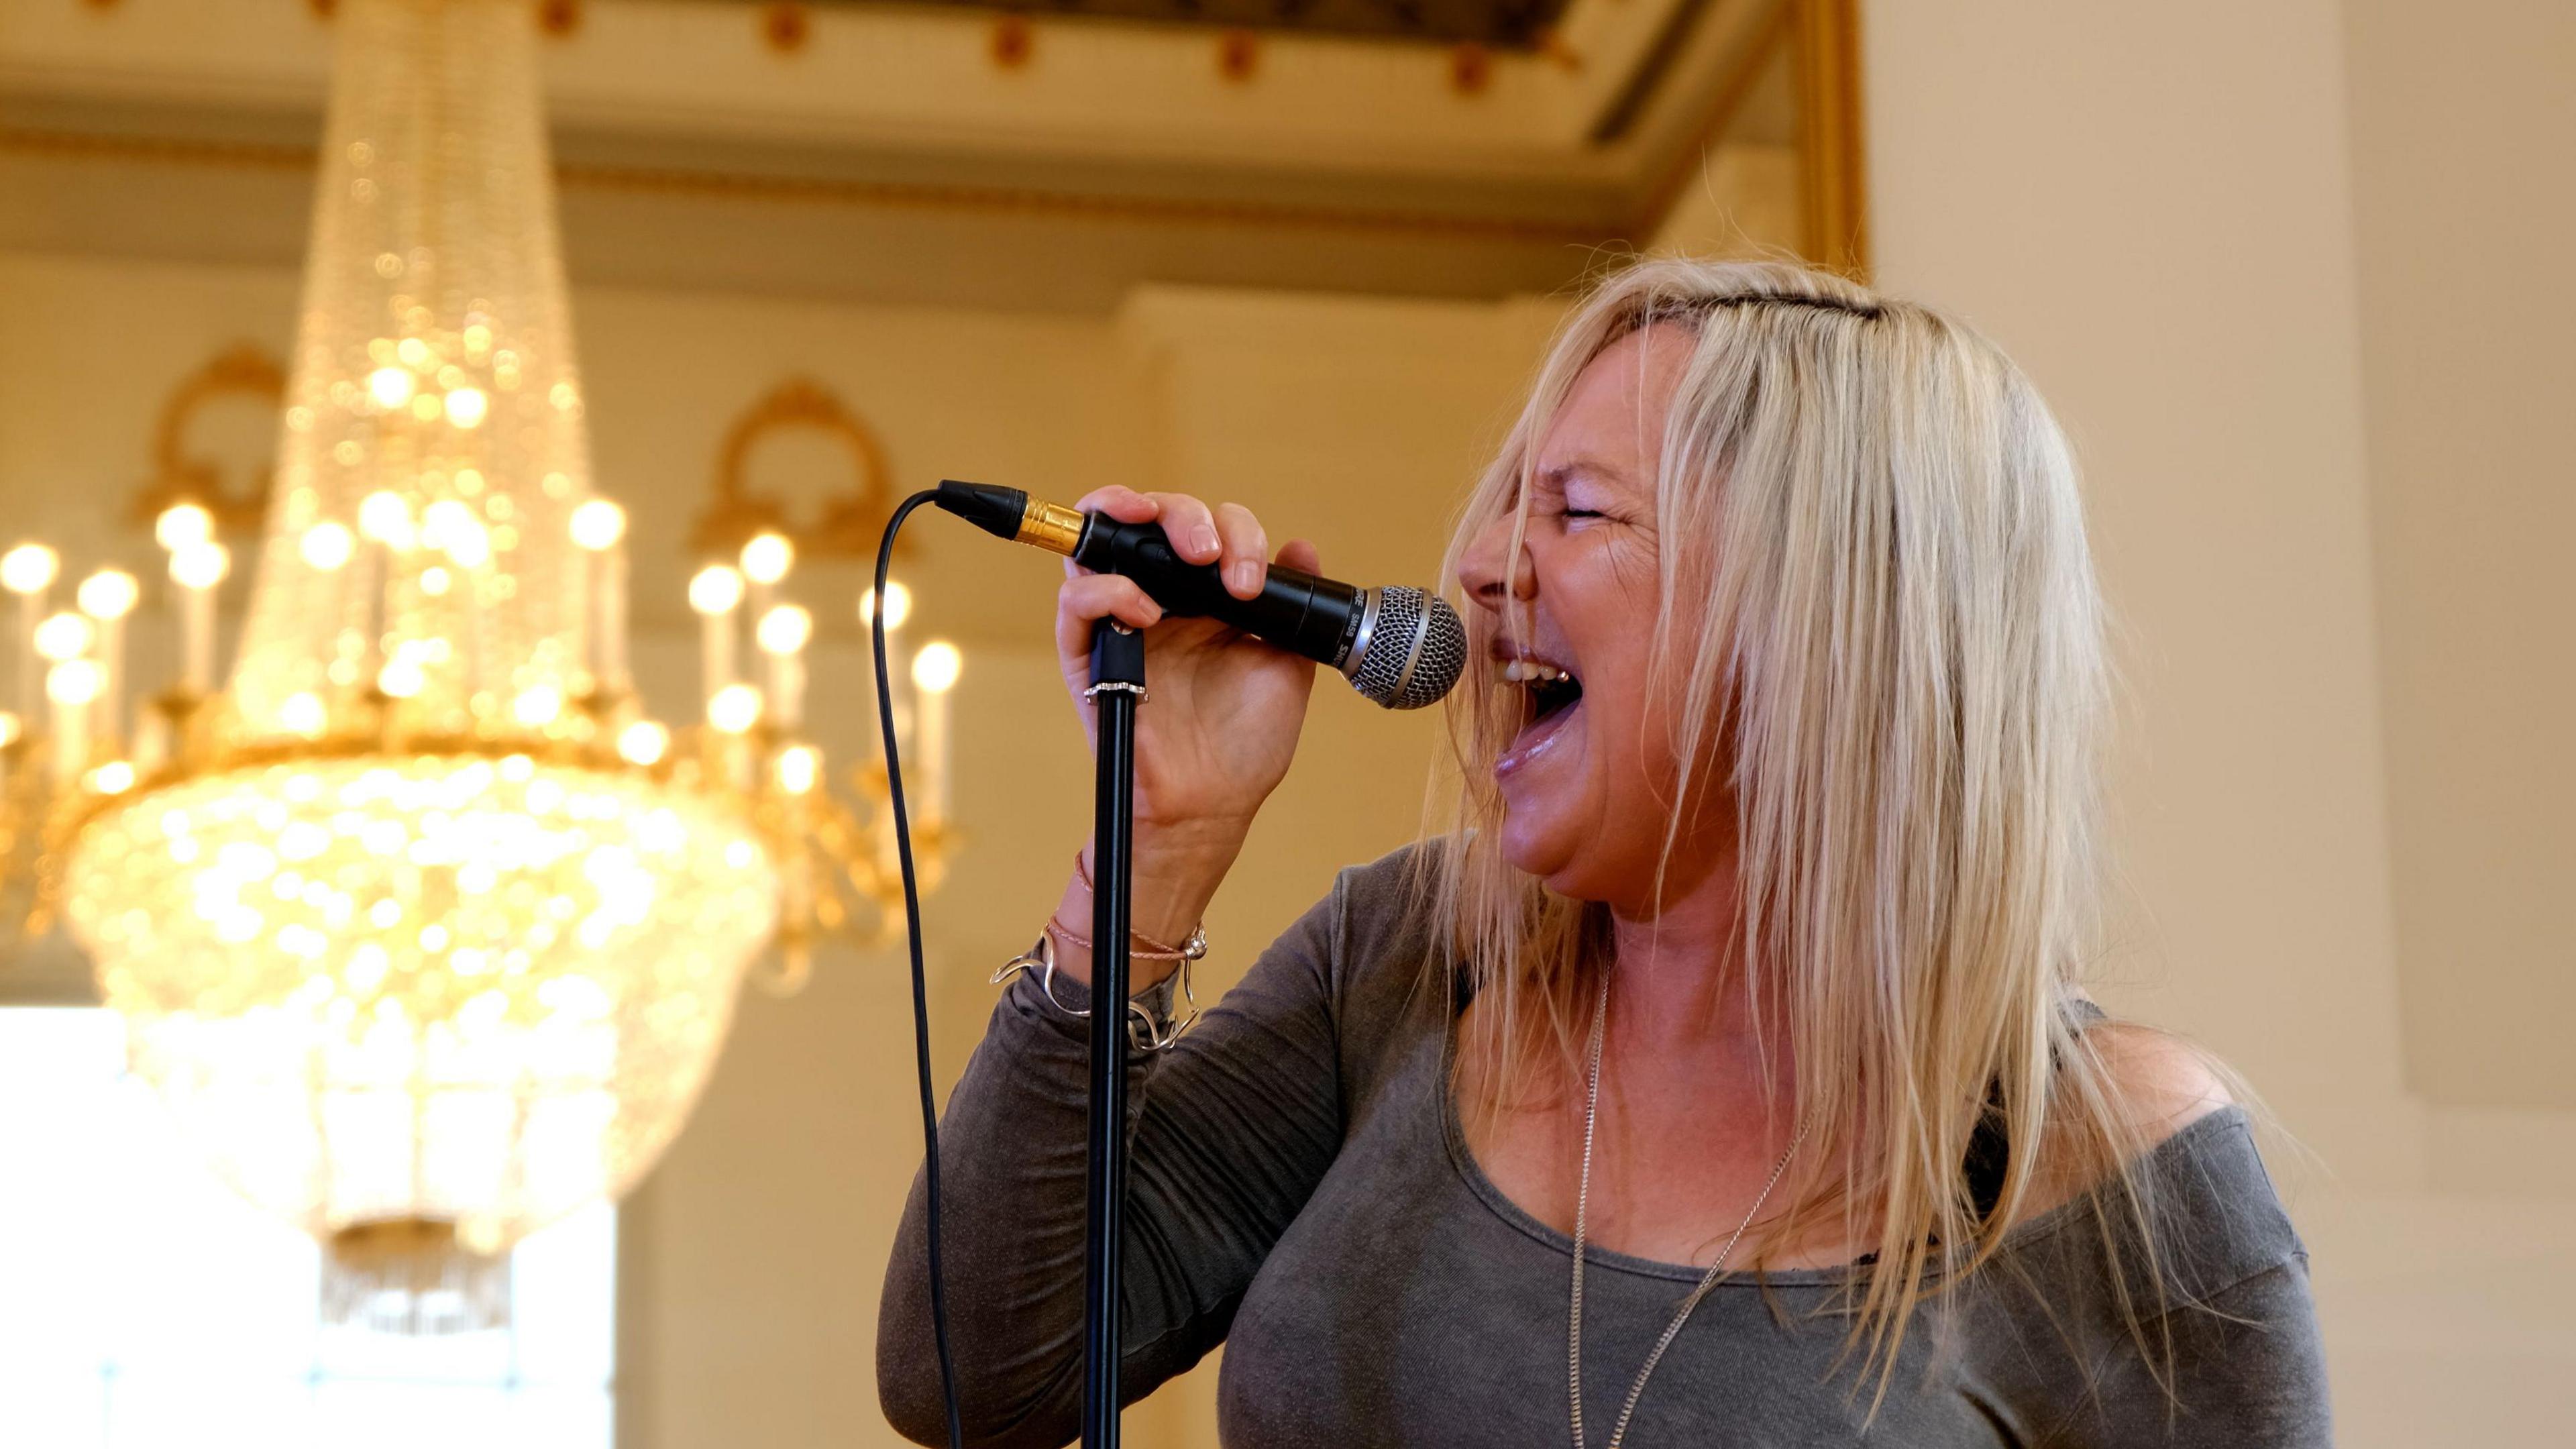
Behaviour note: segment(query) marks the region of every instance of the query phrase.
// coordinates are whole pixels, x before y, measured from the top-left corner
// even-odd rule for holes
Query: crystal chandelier
[[[59,564],[41,545],[0,555],[0,584],[21,600],[20,715],[3,720],[10,859],[44,836],[38,925],[54,903],[94,961],[102,999],[127,1021],[133,1062],[232,1186],[325,1242],[327,1306],[338,1318],[425,1331],[490,1325],[504,1313],[503,1252],[532,1230],[634,1183],[673,1137],[709,1073],[746,968],[774,941],[794,977],[816,935],[849,930],[890,894],[881,819],[862,820],[828,788],[821,754],[797,737],[811,615],[777,598],[794,550],[771,534],[692,581],[705,632],[706,720],[676,734],[640,714],[625,655],[624,514],[593,491],[554,220],[530,15],[522,0],[356,0],[343,8],[303,303],[265,536],[229,687],[214,689],[215,597],[230,562],[205,508],[182,501],[159,518],[182,640],[179,682],[127,719],[123,632],[142,594],[133,575],[105,569],[78,586],[75,611],[47,612]],[[915,665],[911,732],[939,797],[954,649],[933,644]],[[759,680],[737,676],[736,644],[747,633],[766,662]],[[882,793],[882,770],[860,769],[859,794]]]

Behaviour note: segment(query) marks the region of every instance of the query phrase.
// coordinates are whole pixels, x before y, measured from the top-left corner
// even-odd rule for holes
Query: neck
[[[1613,909],[1613,940],[1617,977],[1613,989],[1622,1006],[1612,1014],[1624,1037],[1645,1036],[1666,1039],[1750,1035],[1753,1022],[1743,988],[1737,858],[1730,847],[1684,871],[1682,861],[1675,859],[1659,903],[1648,910]]]

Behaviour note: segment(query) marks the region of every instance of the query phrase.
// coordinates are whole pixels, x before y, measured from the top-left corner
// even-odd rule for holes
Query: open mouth
[[[1521,689],[1526,703],[1524,730],[1555,720],[1580,701],[1583,691],[1580,679],[1570,671],[1550,661],[1524,657],[1505,661],[1500,669],[1503,682]]]

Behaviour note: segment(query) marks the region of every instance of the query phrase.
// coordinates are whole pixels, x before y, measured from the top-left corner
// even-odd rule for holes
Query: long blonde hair
[[[1454,594],[1467,541],[1508,515],[1517,556],[1537,450],[1579,373],[1619,338],[1648,327],[1684,328],[1694,341],[1667,415],[1655,506],[1661,580],[1654,688],[1678,691],[1678,802],[1718,782],[1730,787],[1740,839],[1739,975],[1758,1029],[1792,1052],[1793,1114],[1808,1132],[1772,1241],[1819,1213],[1835,1214],[1873,1260],[1852,1282],[1853,1340],[1889,1369],[1918,1303],[1977,1268],[2033,1200],[2038,1143],[2117,1176],[2143,1144],[2068,1009],[2093,927],[2096,733],[2107,700],[2102,618],[2068,444],[2032,385],[1998,349],[1953,319],[1838,278],[1785,265],[1647,260],[1602,283],[1561,328],[1525,409],[1467,505],[1444,572]],[[1500,859],[1492,763],[1523,719],[1506,688],[1470,686],[1451,697],[1456,814],[1447,849],[1423,852],[1431,908],[1477,997],[1491,1103],[1534,1050],[1575,1066],[1606,952],[1606,908],[1557,898]],[[1961,1172],[1982,1120],[2011,1144],[1997,1201],[1981,1208]],[[2127,1215],[2146,1223],[2143,1189],[2132,1184]]]

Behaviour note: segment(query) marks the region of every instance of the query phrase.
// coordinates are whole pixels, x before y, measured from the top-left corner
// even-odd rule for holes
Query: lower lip
[[[1583,702],[1579,699],[1544,719],[1525,728],[1507,751],[1496,760],[1492,771],[1497,780],[1504,780],[1544,760],[1565,736],[1568,726],[1583,708]]]

